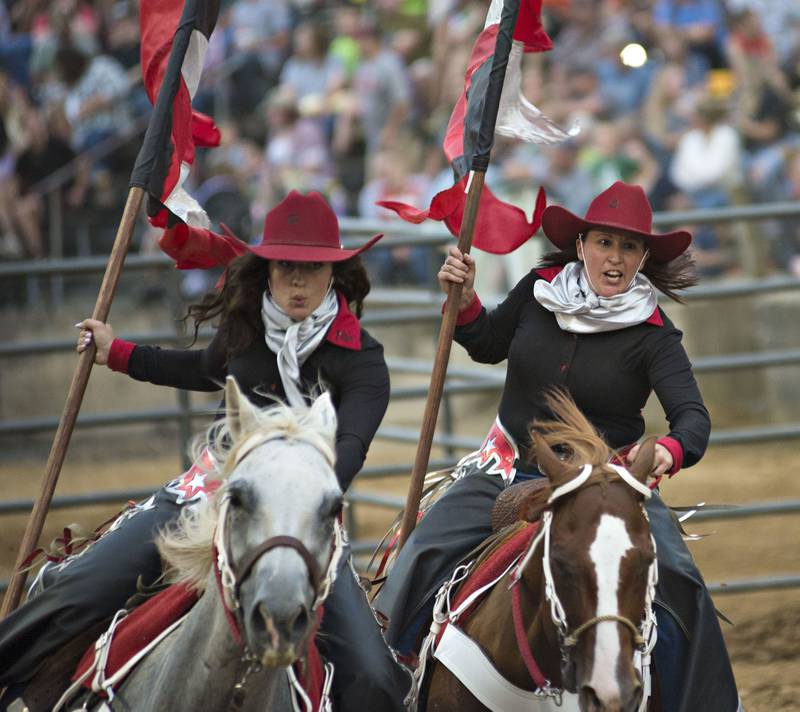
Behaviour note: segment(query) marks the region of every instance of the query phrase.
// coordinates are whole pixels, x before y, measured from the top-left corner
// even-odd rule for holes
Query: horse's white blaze
[[[619,588],[621,561],[626,552],[634,546],[621,518],[605,514],[601,518],[597,528],[596,537],[589,549],[590,558],[594,565],[598,584],[597,597],[598,603],[596,616],[619,615],[618,592]],[[613,700],[621,694],[616,675],[618,659],[620,652],[620,626],[612,621],[598,623],[595,628],[595,646],[591,677],[588,682],[600,700]]]

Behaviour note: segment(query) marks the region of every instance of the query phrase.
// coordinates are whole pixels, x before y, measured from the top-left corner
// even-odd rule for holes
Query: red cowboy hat
[[[344,249],[340,241],[338,219],[319,192],[311,192],[306,196],[293,189],[287,196],[266,215],[262,240],[260,244],[248,247],[249,251],[265,259],[305,262],[340,262],[355,256],[370,248],[384,234],[377,234],[359,249],[352,250]]]
[[[561,207],[553,205],[546,207],[542,217],[542,227],[545,234],[554,245],[563,250],[573,246],[577,235],[591,229],[608,229],[612,231],[620,230],[640,236],[645,240],[652,259],[658,263],[665,263],[674,259],[684,252],[691,243],[692,237],[690,233],[682,230],[666,233],[652,233],[652,209],[642,187],[618,181],[593,199],[583,219]]]

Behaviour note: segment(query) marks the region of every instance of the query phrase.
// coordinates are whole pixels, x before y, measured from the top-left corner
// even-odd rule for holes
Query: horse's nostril
[[[263,631],[269,647],[273,648],[277,648],[280,640],[280,634],[276,628],[272,617],[266,606],[261,602],[257,607],[255,615],[253,617],[254,626],[253,627],[255,631]]]
[[[602,712],[606,709],[601,702],[593,688],[588,685],[583,685],[580,690],[580,708],[586,712]]]
[[[309,627],[310,621],[310,613],[308,609],[305,605],[301,605],[298,609],[293,619],[287,627],[293,640],[301,639],[306,633]]]
[[[265,640],[268,648],[277,649],[282,645],[293,644],[302,639],[306,634],[310,626],[311,616],[309,609],[304,605],[299,605],[291,611],[271,610],[266,603],[260,603],[256,608],[252,617],[253,631]]]

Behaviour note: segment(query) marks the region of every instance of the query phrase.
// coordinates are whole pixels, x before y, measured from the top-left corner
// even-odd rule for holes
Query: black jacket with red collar
[[[344,491],[362,466],[369,446],[387,408],[390,391],[388,370],[384,358],[382,345],[361,328],[358,319],[349,309],[343,297],[339,296],[339,311],[323,341],[301,367],[301,377],[308,390],[322,386],[330,391],[337,411],[336,474]],[[225,364],[224,332],[219,329],[209,345],[201,350],[163,349],[158,347],[140,346],[118,339],[114,339],[109,356],[109,367],[142,381],[189,390],[214,391],[223,389],[226,376],[234,375],[239,386],[253,403],[262,407],[270,404],[275,397],[285,400],[285,394],[278,371],[276,355],[267,346],[262,332],[242,351]]]
[[[515,286],[504,301],[488,314],[476,296],[471,305],[459,314],[455,338],[478,363],[497,363],[508,358],[506,381],[499,409],[500,420],[524,451],[530,444],[528,429],[533,419],[552,417],[543,407],[543,392],[554,386],[566,387],[579,407],[613,448],[622,448],[635,442],[643,435],[645,426],[642,411],[651,392],[655,391],[671,427],[668,436],[658,440],[672,453],[674,464],[671,474],[698,461],[705,452],[710,434],[710,420],[681,341],[682,334],[658,307],[646,322],[619,330],[592,334],[576,334],[561,330],[554,315],[535,300],[532,287],[538,279],[552,280],[561,268],[533,270]]]

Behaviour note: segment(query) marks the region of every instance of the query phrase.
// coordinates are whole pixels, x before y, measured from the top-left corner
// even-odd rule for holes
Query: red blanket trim
[[[522,528],[496,549],[467,579],[458,589],[450,607],[454,610],[475,591],[487,584],[501,574],[517,556],[524,552],[539,528],[539,522],[537,521]],[[463,625],[475,608],[480,599],[472,604],[472,606],[464,611],[459,618],[459,626]],[[436,639],[437,645],[444,630],[444,625]]]
[[[175,584],[156,595],[137,608],[121,621],[114,634],[105,670],[105,676],[109,677],[117,672],[127,661],[159,635],[165,628],[185,614],[199,600],[196,592],[189,590],[185,584]],[[93,643],[84,655],[73,676],[73,681],[79,679],[94,664],[95,648]],[[84,687],[91,689],[92,674],[83,683]]]
[[[109,352],[107,365],[111,370],[123,373],[127,373],[129,360],[132,352],[136,345],[133,343],[117,338],[115,338],[112,342]]]

